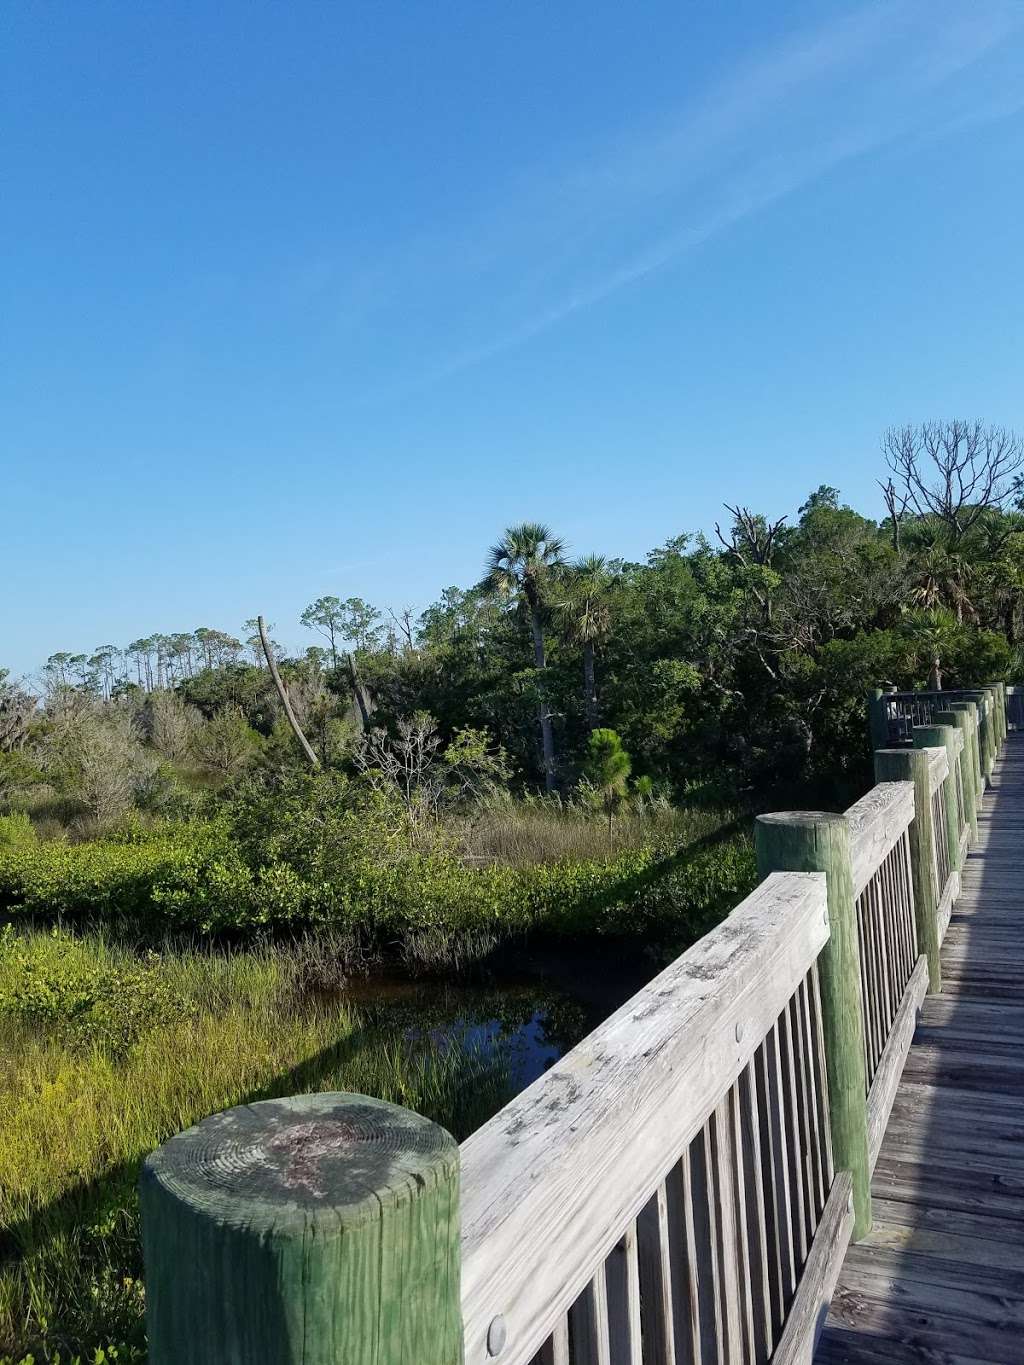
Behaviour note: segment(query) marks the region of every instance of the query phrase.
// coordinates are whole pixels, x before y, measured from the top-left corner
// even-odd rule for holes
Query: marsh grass
[[[630,803],[614,818],[610,831],[606,816],[583,801],[554,797],[496,800],[454,826],[466,861],[472,865],[502,864],[521,866],[568,861],[600,861],[654,846],[666,849],[684,846],[718,829],[732,819],[734,813],[720,808],[706,809],[696,805],[678,807],[658,798]]]
[[[236,952],[195,949],[138,955],[97,935],[7,930],[0,942],[0,1053],[6,1060],[0,1083],[0,1358],[33,1352],[36,1362],[94,1358],[96,1351],[120,1342],[119,1361],[144,1359],[144,1296],[135,1187],[140,1159],[162,1140],[212,1112],[246,1101],[312,1090],[350,1089],[405,1104],[439,1121],[462,1138],[498,1109],[510,1095],[508,1071],[500,1052],[478,1052],[382,1023],[380,1016],[318,991],[307,997],[297,987],[316,954],[259,948]]]

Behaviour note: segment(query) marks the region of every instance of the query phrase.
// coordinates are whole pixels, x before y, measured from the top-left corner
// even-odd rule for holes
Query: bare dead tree
[[[304,753],[313,767],[320,767],[319,759],[302,730],[295,715],[286,690],[275,661],[268,635],[264,618],[259,614],[257,621],[259,635],[270,672],[290,726]]]
[[[956,545],[984,515],[988,509],[1001,509],[1015,490],[1015,476],[1024,464],[1024,441],[1012,430],[995,426],[985,426],[979,421],[950,420],[925,422],[919,426],[891,427],[882,438],[882,448],[891,476],[908,508],[917,516],[937,518],[946,528],[951,544]]]
[[[779,534],[786,520],[785,515],[773,523],[755,514],[745,507],[723,504],[734,520],[729,539],[725,538],[718,523],[714,526],[716,534],[722,546],[742,564],[747,565],[753,563],[763,567],[770,567],[774,555]]]
[[[401,640],[403,649],[407,651],[414,650],[414,624],[415,616],[412,608],[406,607],[397,615],[394,610],[389,608],[388,613],[393,623],[397,637]]]
[[[892,543],[894,551],[898,552],[900,548],[900,538],[902,522],[906,513],[909,500],[909,493],[904,489],[898,489],[894,480],[891,476],[886,482],[878,481],[892,525]]]
[[[773,523],[742,506],[724,505],[734,518],[730,536],[727,540],[717,522],[715,526],[716,536],[725,549],[738,563],[747,568],[754,566],[764,569],[771,569],[779,535],[786,520],[785,515]],[[772,598],[769,591],[755,581],[749,584],[751,595],[760,608],[763,622],[771,622],[773,611]],[[772,677],[776,676],[758,649],[762,662]]]

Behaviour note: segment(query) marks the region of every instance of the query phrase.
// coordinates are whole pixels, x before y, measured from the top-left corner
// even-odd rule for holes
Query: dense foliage
[[[269,795],[260,787],[249,787],[216,822],[160,826],[151,833],[73,843],[29,840],[0,849],[0,909],[33,917],[83,921],[107,920],[146,936],[172,929],[222,933],[328,925],[349,933],[354,951],[374,955],[396,946],[422,965],[432,955],[441,966],[450,952],[480,951],[533,931],[567,938],[593,934],[694,936],[741,897],[754,881],[749,839],[728,824],[716,831],[717,815],[639,824],[637,844],[605,856],[469,866],[456,844],[439,836],[425,849],[411,846],[401,815],[375,794],[346,797],[347,781],[335,774],[298,775]]]
[[[1023,623],[1024,517],[1010,506],[1012,459],[969,502],[970,481],[961,506],[916,497],[911,479],[881,523],[842,504],[835,488],[821,486],[794,519],[772,522],[738,505],[716,541],[681,534],[637,563],[591,556],[570,564],[563,543],[543,525],[511,526],[486,559],[480,584],[449,588],[420,616],[385,614],[357,598],[318,597],[300,619],[322,642],[280,664],[294,710],[321,761],[351,773],[378,731],[393,740],[418,717],[431,716],[442,754],[461,734],[501,755],[504,784],[521,793],[542,786],[565,795],[585,772],[591,731],[615,730],[634,773],[668,792],[710,787],[717,795],[866,776],[865,692],[882,681],[921,687],[936,671],[951,686],[994,680],[1015,671]],[[55,654],[43,669],[43,705],[24,709],[25,687],[6,684],[0,710],[22,722],[0,729],[0,796],[30,786],[32,773],[51,785],[54,817],[110,822],[118,805],[160,811],[180,800],[181,783],[215,790],[256,769],[278,772],[299,759],[254,633],[245,641],[203,628],[100,648],[91,655]],[[955,457],[983,462],[985,433],[952,425]],[[77,714],[87,699],[106,713],[83,729]],[[126,755],[126,726],[145,742],[143,755]],[[914,475],[927,490],[929,467],[918,463]]]

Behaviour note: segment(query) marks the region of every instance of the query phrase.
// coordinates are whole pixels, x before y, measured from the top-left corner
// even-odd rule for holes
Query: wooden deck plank
[[[1014,733],[1007,740],[981,815],[979,839],[965,863],[962,894],[953,911],[942,954],[943,992],[924,1001],[873,1178],[874,1226],[866,1238],[847,1253],[816,1358],[820,1365],[1017,1365],[1024,1360],[1024,828],[1024,734]]]

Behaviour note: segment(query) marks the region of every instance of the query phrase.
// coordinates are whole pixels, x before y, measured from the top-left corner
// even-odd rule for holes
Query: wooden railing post
[[[978,688],[964,693],[965,698],[975,703],[977,710],[978,746],[983,785],[987,785],[994,767],[994,747],[992,737],[992,720],[990,700],[985,690]]]
[[[849,1170],[852,1180],[855,1212],[854,1237],[863,1237],[871,1228],[870,1167],[866,1096],[867,1090],[859,947],[848,826],[844,816],[819,812],[770,813],[757,818],[755,835],[759,876],[778,871],[825,871],[831,937],[819,956],[824,1044],[835,1168]]]
[[[974,793],[975,815],[980,815],[984,796],[984,778],[981,766],[977,702],[962,700],[950,703],[949,709],[954,712],[964,712],[968,719],[967,733],[968,745],[965,755],[972,773]],[[976,819],[972,831],[977,839],[977,823]]]
[[[878,782],[911,781],[914,785],[915,814],[909,829],[909,837],[918,945],[918,952],[927,956],[930,994],[941,991],[941,972],[940,957],[941,939],[938,910],[941,888],[936,887],[934,836],[931,804],[928,754],[920,750],[886,749],[875,752],[875,775]]]
[[[955,725],[938,723],[913,728],[913,742],[916,749],[943,747],[947,750],[948,772],[943,784],[943,799],[946,811],[946,832],[950,869],[958,875],[962,870],[960,855],[960,822],[956,788],[957,729]],[[937,888],[937,895],[941,898],[943,888]]]
[[[873,688],[869,696],[868,703],[869,730],[872,749],[887,747],[889,743],[889,731],[887,706],[884,699],[886,694],[882,688]]]
[[[977,818],[974,765],[970,744],[969,728],[970,724],[968,713],[964,710],[952,709],[935,712],[935,725],[953,727],[959,731],[962,745],[959,757],[961,781],[964,809],[964,817],[971,830],[970,840],[972,844],[977,841]],[[963,871],[962,865],[958,870]]]
[[[990,719],[993,757],[997,759],[1002,743],[1001,727],[999,723],[999,697],[997,684],[982,684],[982,688],[988,699],[988,710]]]
[[[996,683],[984,684],[984,691],[989,695],[991,703],[990,711],[992,722],[993,747],[996,758],[1001,750],[1004,739],[1004,727],[1005,709],[1002,698],[1000,684]]]
[[[301,1361],[306,1365],[460,1365],[464,1357],[460,1300],[459,1151],[446,1130],[407,1110],[356,1094],[324,1093],[243,1105],[212,1117],[168,1141],[145,1161],[140,1180],[150,1365],[277,1365]]]

